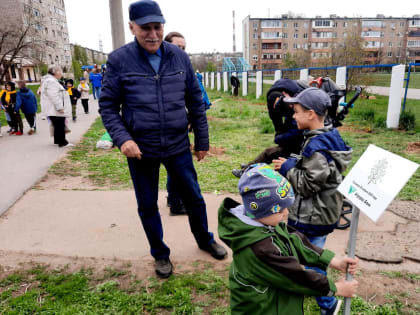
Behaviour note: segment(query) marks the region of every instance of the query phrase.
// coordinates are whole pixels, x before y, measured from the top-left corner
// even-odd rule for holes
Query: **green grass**
[[[195,163],[201,188],[205,192],[237,192],[237,179],[231,175],[231,169],[239,167],[240,163],[250,161],[265,148],[273,145],[273,131],[271,123],[268,117],[265,101],[231,97],[226,93],[214,91],[208,91],[210,98],[214,104],[207,113],[209,122],[210,146],[225,150],[223,154],[209,156],[203,161]],[[416,115],[417,125],[416,129],[407,132],[396,130],[390,130],[380,127],[386,117],[387,97],[377,96],[376,100],[359,99],[345,121],[345,127],[340,131],[344,139],[354,150],[352,166],[371,143],[409,159],[420,164],[420,154],[406,151],[408,143],[420,142],[420,101],[408,100],[407,109],[412,111]],[[115,149],[108,151],[99,150],[95,148],[95,144],[105,131],[99,118],[80,142],[69,154],[67,159],[60,162],[52,167],[51,172],[60,175],[80,175],[88,177],[97,185],[112,189],[127,189],[132,187],[125,158]],[[406,200],[418,200],[420,196],[418,188],[420,184],[420,170],[418,170],[397,197]],[[166,179],[164,167],[161,167],[160,189],[165,189]]]
[[[204,312],[208,314],[228,314],[228,291],[226,277],[221,275],[210,269],[172,276],[165,282],[152,277],[143,281],[126,272],[110,275],[106,273],[102,276],[94,275],[90,270],[81,270],[75,273],[69,273],[64,270],[50,271],[40,266],[27,271],[20,271],[0,280],[0,314],[116,314],[200,314]]]
[[[77,272],[69,272],[65,269],[49,270],[44,266],[37,266],[29,270],[19,270],[6,276],[0,277],[0,314],[8,315],[33,314],[162,314],[230,314],[229,303],[228,274],[227,270],[217,271],[208,266],[203,270],[179,273],[171,276],[168,280],[159,280],[154,277],[139,279],[127,269],[115,270],[105,269],[102,274],[95,273],[91,270],[82,269]],[[369,303],[359,297],[352,299],[352,314],[400,314],[412,311],[415,305],[405,306],[401,301],[410,296],[410,292],[403,292],[397,295],[389,293],[384,295],[388,302],[381,305]],[[313,297],[306,297],[304,304],[304,313],[308,315],[319,314],[320,310]]]
[[[373,82],[375,86],[382,86],[389,87],[391,82],[391,74],[389,73],[376,73],[372,74],[373,78]],[[410,77],[409,88],[413,88],[420,89],[420,74],[411,72]],[[407,77],[407,72],[405,77],[406,79]],[[405,86],[405,81],[404,83],[404,88]]]

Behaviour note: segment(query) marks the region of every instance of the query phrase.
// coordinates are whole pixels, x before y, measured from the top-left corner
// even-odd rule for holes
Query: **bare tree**
[[[42,40],[39,32],[42,32],[44,28],[42,18],[34,16],[30,13],[25,13],[23,17],[23,21],[13,21],[3,18],[2,25],[0,29],[0,82],[3,82],[11,67],[19,58],[30,58],[38,61],[42,61],[42,48],[46,43]]]

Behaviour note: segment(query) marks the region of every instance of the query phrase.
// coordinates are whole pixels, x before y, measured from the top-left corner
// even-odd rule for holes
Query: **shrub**
[[[414,130],[416,127],[415,114],[410,111],[405,111],[401,113],[399,123],[399,128],[407,131],[412,130]]]

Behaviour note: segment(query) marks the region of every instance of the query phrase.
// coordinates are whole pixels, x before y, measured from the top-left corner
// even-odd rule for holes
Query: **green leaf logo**
[[[356,192],[357,189],[351,185],[350,184],[349,193],[350,194],[351,194],[355,192]]]

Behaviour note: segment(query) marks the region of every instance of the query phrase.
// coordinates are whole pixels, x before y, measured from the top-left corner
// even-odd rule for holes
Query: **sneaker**
[[[46,116],[42,116],[41,118],[42,120],[46,120]]]
[[[212,243],[204,247],[200,247],[200,249],[209,253],[213,257],[216,259],[220,260],[224,259],[227,255],[227,253],[226,249],[222,246],[215,242]]]
[[[13,135],[16,134],[16,131],[13,131],[13,130],[9,132],[9,135]]]
[[[168,259],[159,259],[155,261],[155,271],[158,276],[162,278],[167,278],[172,274],[173,266],[171,262],[168,257]]]
[[[62,146],[65,147],[74,147],[75,145],[71,143],[66,144],[68,145]]]
[[[235,177],[240,178],[244,172],[244,170],[242,169],[236,169],[232,170],[232,173]]]
[[[14,133],[16,134],[15,135],[19,136],[24,134],[22,133],[24,132],[19,131]]]
[[[187,213],[187,212],[184,205],[181,202],[181,204],[176,206],[170,205],[169,204],[170,214],[171,216],[184,215],[188,214]]]
[[[242,163],[240,165],[241,169],[246,169],[248,166],[248,164]]]
[[[76,117],[73,117],[72,121],[73,119],[73,122],[76,122]]]
[[[34,129],[31,128],[28,132],[28,135],[31,135],[35,132]]]
[[[329,309],[322,309],[321,307],[321,315],[338,315],[341,308],[342,300],[337,299],[337,300],[333,308]]]
[[[7,133],[11,133],[13,130],[14,129],[10,128],[9,129],[7,132]]]

